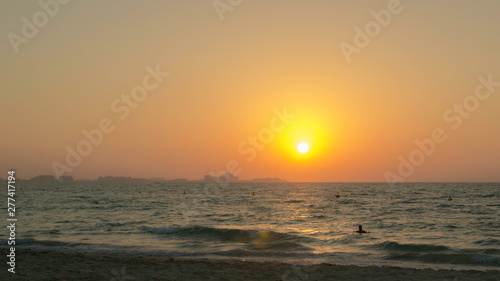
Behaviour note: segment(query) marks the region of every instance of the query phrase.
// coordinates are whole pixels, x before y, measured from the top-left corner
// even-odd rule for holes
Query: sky
[[[242,179],[278,177],[293,181],[327,182],[440,181],[500,181],[500,68],[499,1],[332,1],[266,0],[86,1],[43,0],[39,1],[2,1],[0,8],[1,59],[0,80],[2,107],[1,116],[0,169],[6,172],[15,167],[18,177],[27,178],[42,174],[69,174],[77,178],[95,179],[101,175],[200,179],[207,173],[235,172]],[[309,152],[300,155],[296,148],[301,141],[309,144]]]

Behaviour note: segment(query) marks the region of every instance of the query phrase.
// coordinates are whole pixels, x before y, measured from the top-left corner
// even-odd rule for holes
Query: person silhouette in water
[[[356,232],[361,234],[362,233],[369,233],[363,230],[362,229],[362,225],[359,225],[359,230],[355,231]]]

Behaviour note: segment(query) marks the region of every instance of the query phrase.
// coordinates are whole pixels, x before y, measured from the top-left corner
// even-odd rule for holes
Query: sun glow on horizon
[[[302,142],[298,144],[297,149],[299,153],[303,154],[308,152],[309,150],[309,146],[306,142]]]

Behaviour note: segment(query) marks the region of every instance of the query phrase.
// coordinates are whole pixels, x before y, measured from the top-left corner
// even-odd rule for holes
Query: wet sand
[[[285,280],[303,281],[308,280],[412,280],[500,280],[500,271],[468,271],[417,269],[372,266],[368,267],[346,266],[323,264],[308,266],[294,266],[289,264],[240,261],[228,261],[197,259],[182,259],[154,256],[145,256],[110,254],[71,253],[53,252],[42,252],[26,250],[16,250],[16,274],[7,272],[7,265],[4,261],[0,275],[0,280],[166,280]]]

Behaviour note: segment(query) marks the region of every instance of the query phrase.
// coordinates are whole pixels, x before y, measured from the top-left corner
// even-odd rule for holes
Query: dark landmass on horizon
[[[52,175],[41,175],[33,177],[28,181],[39,182],[86,182],[117,183],[208,183],[212,182],[219,183],[243,183],[247,182],[251,183],[254,182],[263,183],[270,182],[268,183],[289,182],[285,179],[281,179],[276,177],[256,178],[249,180],[242,180],[230,173],[226,173],[220,176],[206,175],[203,179],[197,180],[189,180],[185,178],[166,179],[162,177],[144,178],[139,178],[119,176],[102,176],[95,180],[85,179],[79,179],[75,180],[72,176],[62,176],[58,179]]]

